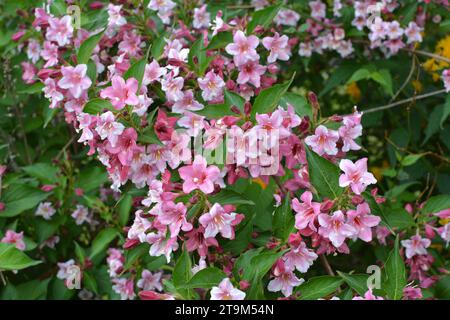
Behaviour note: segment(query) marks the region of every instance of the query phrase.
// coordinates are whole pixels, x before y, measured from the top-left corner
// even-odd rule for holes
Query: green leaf
[[[223,117],[227,115],[237,115],[231,111],[230,106],[229,104],[224,103],[222,104],[216,104],[205,106],[205,108],[201,110],[197,111],[195,111],[195,113],[203,116],[208,118],[209,119],[218,119]]]
[[[426,214],[433,213],[437,213],[443,210],[448,209],[450,208],[450,195],[438,195],[430,198],[426,203],[422,210],[423,213]]]
[[[5,209],[0,212],[0,217],[13,217],[18,215],[25,211],[33,208],[48,197],[52,193],[48,193],[41,191],[41,190],[26,186],[23,186],[22,190],[23,189],[28,191],[28,193],[12,199],[8,199],[4,196],[5,205]]]
[[[254,278],[260,279],[266,275],[277,260],[279,258],[287,251],[285,250],[277,252],[278,251],[266,251],[259,254],[252,258],[250,264],[252,267],[251,273]]]
[[[340,171],[338,167],[334,164],[318,155],[314,151],[310,150],[308,146],[305,146],[306,153],[308,165],[309,177],[312,184],[318,193],[322,197],[326,197],[331,199],[335,199],[339,197],[343,192],[343,188],[339,187],[339,175]]]
[[[435,297],[442,300],[450,300],[450,275],[445,275],[447,276],[444,276],[439,280],[435,286],[434,291],[435,289]]]
[[[342,284],[345,281],[339,277],[330,276],[326,275],[327,276],[320,276],[311,278],[305,283],[299,286],[296,290],[300,292],[299,300],[316,300],[322,298],[335,292]]]
[[[289,81],[282,84],[278,84],[268,88],[262,90],[256,98],[252,107],[252,111],[251,113],[253,117],[258,113],[261,114],[267,113],[273,111],[278,105],[282,97],[286,92],[289,88],[295,76],[295,72]]]
[[[16,287],[16,296],[13,298],[16,300],[42,300],[46,299],[48,286],[51,279],[52,278],[48,278],[44,280],[34,280],[26,282],[21,284]]]
[[[44,84],[41,82],[36,82],[36,83],[29,85],[22,89],[17,91],[17,93],[22,94],[28,94],[41,93],[44,87]]]
[[[379,216],[382,220],[383,222],[392,234],[394,234],[394,232],[388,220],[387,214],[386,214],[384,205],[382,204],[377,203],[374,198],[369,192],[365,191],[362,195],[367,203],[368,203],[370,208],[371,208],[372,214]]]
[[[281,9],[282,5],[281,3],[279,4],[267,7],[261,10],[255,11],[254,12],[250,21],[247,26],[247,32],[248,34],[252,33],[254,29],[258,26],[262,26],[263,28],[267,27],[270,23],[272,23],[278,12]]]
[[[81,45],[78,51],[77,56],[77,60],[78,64],[87,64],[91,56],[93,51],[102,37],[103,36],[103,32],[94,35],[85,40]]]
[[[41,263],[41,261],[34,260],[29,257],[24,253],[11,244],[0,243],[0,270],[19,270],[34,266]]]
[[[192,265],[190,257],[188,251],[184,247],[182,253],[178,259],[175,265],[174,270],[172,275],[173,279],[173,283],[177,290],[183,297],[188,298],[191,296],[191,290],[182,288],[191,280],[192,276]]]
[[[119,201],[118,206],[119,217],[119,221],[122,226],[126,226],[128,222],[132,206],[133,199],[131,195],[129,194],[124,194]]]
[[[397,228],[399,231],[402,230],[415,226],[415,222],[413,218],[406,210],[402,208],[397,208],[399,209],[393,209],[389,210],[386,214],[386,218],[389,225],[393,228]]]
[[[35,163],[35,164],[21,168],[29,175],[35,177],[39,180],[44,183],[53,183],[57,180],[57,176],[56,176],[58,169],[54,166],[56,165],[51,165],[48,163]]]
[[[228,276],[221,270],[215,267],[209,267],[199,271],[184,285],[181,287],[190,289],[197,288],[204,288],[208,289],[219,284],[223,279]]]
[[[147,62],[148,57],[144,57],[131,65],[131,67],[125,72],[124,77],[125,80],[132,78],[136,79],[138,82],[138,91],[140,87],[141,87],[145,72],[145,69]]]
[[[228,31],[223,31],[225,32],[220,32],[215,35],[211,40],[206,49],[207,50],[214,50],[223,48],[228,44],[232,42],[233,42],[233,36],[232,32]]]
[[[112,242],[118,235],[118,233],[116,229],[112,228],[107,228],[100,231],[95,238],[92,243],[91,249],[89,257],[92,259],[100,253],[104,251],[106,249],[110,242]]]
[[[108,181],[108,176],[106,171],[103,167],[95,166],[91,166],[86,168],[86,167],[82,169],[75,184],[76,187],[81,189],[86,193],[98,188]]]
[[[208,67],[214,56],[207,57],[206,52],[204,46],[204,42],[203,37],[199,37],[192,45],[189,52],[188,59],[188,63],[192,70],[196,71],[198,75],[202,76]],[[197,58],[195,63],[194,58]]]
[[[287,241],[289,234],[293,231],[294,227],[294,216],[291,209],[290,204],[290,196],[288,192],[283,201],[283,204],[276,209],[273,218],[273,231],[275,236],[283,241],[283,243]]]
[[[403,288],[407,285],[406,274],[405,266],[399,251],[399,236],[397,236],[395,243],[394,249],[390,253],[388,258],[385,264],[384,273],[384,289],[390,299],[397,300],[401,299],[403,295]]]
[[[308,102],[306,98],[300,95],[294,93],[288,92],[286,92],[282,97],[280,103],[283,107],[287,108],[287,104],[289,104],[293,106],[296,113],[301,117],[308,116],[311,118],[313,117],[312,109]]]
[[[368,69],[366,66],[355,71],[347,82],[347,84],[348,84],[362,80],[369,79],[373,71]]]
[[[91,275],[91,273],[87,271],[84,271],[83,274],[82,282],[83,284],[83,288],[84,288],[96,294],[98,294],[98,287],[97,282],[93,275]]]
[[[344,63],[339,66],[334,70],[332,71],[331,75],[327,81],[323,90],[319,93],[319,98],[326,94],[338,86],[346,82],[358,68],[358,64],[347,62],[349,63]]]
[[[83,109],[83,112],[90,114],[94,114],[94,115],[102,113],[105,109],[110,111],[115,112],[115,110],[110,101],[104,100],[100,98],[94,98],[87,102]]]
[[[246,198],[242,195],[231,190],[227,190],[225,189],[220,191],[220,192],[213,196],[211,196],[207,199],[212,203],[218,203],[222,205],[230,204],[239,205],[256,205],[253,201]]]
[[[46,106],[43,112],[44,123],[43,126],[44,129],[47,128],[47,127],[50,122],[60,110],[59,108],[50,108],[47,106]]]
[[[355,290],[360,296],[364,296],[368,289],[367,285],[367,281],[369,276],[366,274],[348,274],[338,271],[337,270],[338,275],[346,282],[348,286]]]
[[[244,108],[245,100],[243,97],[236,93],[228,90],[225,90],[224,93],[224,98],[225,104],[226,104],[231,108],[232,106],[236,106],[242,113],[243,115],[244,111]]]
[[[155,39],[154,40],[151,47],[150,52],[151,57],[152,57],[157,60],[160,58],[164,50],[165,45],[166,45],[165,37],[163,34],[162,36]]]
[[[392,78],[390,72],[386,69],[382,69],[381,71],[375,72],[371,74],[371,78],[375,81],[382,85],[382,86],[388,95],[393,96]]]
[[[131,249],[126,251],[125,256],[126,254],[126,261],[124,269],[127,270],[136,262],[139,258],[144,257],[149,254],[148,253],[149,248],[148,244],[141,244]],[[162,258],[164,258],[164,262],[165,262],[165,258],[163,255]]]

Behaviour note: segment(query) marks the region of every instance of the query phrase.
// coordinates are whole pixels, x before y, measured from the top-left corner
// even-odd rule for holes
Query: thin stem
[[[321,262],[327,273],[332,276],[335,276],[335,274],[330,265],[325,255],[323,254],[321,254],[320,257]]]
[[[415,61],[416,57],[417,56],[413,55],[412,63],[410,71],[404,83],[403,84],[392,98],[390,101],[391,102],[393,102],[403,90],[409,82],[411,79],[414,73],[415,67]]]
[[[417,54],[433,58],[439,60],[444,61],[448,63],[450,63],[450,59],[433,53],[426,52],[426,51],[411,49],[407,48],[403,48],[402,50]]]
[[[427,98],[431,96],[437,95],[443,93],[447,91],[444,89],[436,91],[435,91],[421,95],[402,100],[397,102],[382,106],[366,110],[364,110],[364,113],[369,113],[376,112],[392,108],[397,106],[400,105],[418,100]]]

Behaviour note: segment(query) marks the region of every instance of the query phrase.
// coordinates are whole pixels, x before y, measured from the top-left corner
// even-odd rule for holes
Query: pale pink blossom
[[[134,282],[132,278],[128,279],[124,278],[116,278],[111,280],[113,284],[112,288],[116,293],[120,295],[121,300],[132,300],[136,297],[134,290]]]
[[[225,47],[225,51],[229,54],[233,56],[235,64],[239,66],[246,63],[247,61],[251,61],[258,60],[259,56],[256,50],[259,44],[259,40],[256,36],[252,35],[246,37],[243,31],[239,30],[234,33],[233,39],[233,43],[229,44]]]
[[[309,5],[311,9],[311,17],[318,20],[325,18],[326,14],[326,5],[319,0],[315,1],[311,1],[310,0]]]
[[[224,80],[218,75],[213,72],[215,71],[210,71],[202,78],[197,79],[199,86],[202,91],[202,96],[205,101],[212,101],[221,99],[223,95],[223,90],[225,86]]]
[[[187,110],[192,111],[197,111],[203,109],[204,107],[202,104],[195,100],[193,90],[188,90],[183,92],[183,97],[174,103],[172,107],[172,112],[175,113],[183,113]]]
[[[4,237],[0,240],[1,243],[14,244],[17,249],[22,250],[22,251],[26,249],[26,245],[24,241],[24,235],[23,231],[18,233],[12,230],[7,230]]]
[[[178,76],[178,68],[174,70],[173,70],[161,80],[161,88],[165,93],[168,100],[174,102],[179,100],[183,98],[183,91],[182,91],[184,84],[184,80],[183,78]]]
[[[37,40],[31,39],[28,44],[27,51],[27,56],[32,62],[34,64],[39,60],[40,56],[41,48],[39,43]]]
[[[58,269],[57,275],[56,275],[58,279],[64,280],[68,278],[72,274],[71,271],[74,265],[75,266],[76,265],[74,260],[72,259],[69,260],[65,262],[61,262],[57,263]]]
[[[155,290],[162,291],[163,289],[162,283],[161,283],[163,272],[157,272],[153,273],[146,269],[144,269],[141,274],[141,278],[137,283],[137,287],[142,289],[143,290]]]
[[[367,158],[362,158],[354,163],[350,160],[346,159],[342,159],[339,165],[340,169],[344,172],[339,178],[339,186],[344,187],[350,186],[353,192],[358,195],[365,191],[366,187],[371,184],[375,184],[377,181],[373,175],[367,171]]]
[[[171,202],[163,202],[161,207],[161,211],[158,217],[158,221],[162,224],[168,226],[170,231],[171,237],[175,237],[179,234],[180,230],[186,231],[190,231],[192,229],[192,225],[186,219],[186,213],[187,209],[185,205],[181,202],[176,204],[170,201]]]
[[[113,75],[111,82],[111,86],[104,89],[100,91],[100,96],[103,98],[108,98],[111,102],[115,109],[119,110],[128,105],[132,106],[137,105],[139,101],[136,95],[138,88],[138,81],[134,78],[130,78],[125,81],[122,77],[118,75]]]
[[[31,84],[35,82],[36,81],[35,76],[36,76],[37,68],[32,64],[28,62],[22,62],[21,64],[23,71],[22,76],[22,80],[27,84]],[[50,79],[49,77],[47,80]],[[48,98],[50,97],[45,96]]]
[[[284,296],[287,297],[291,296],[294,287],[300,286],[305,280],[297,278],[293,271],[285,266],[282,260],[278,260],[273,270],[273,274],[274,278],[269,283],[267,289],[272,292],[276,292],[281,291]]]
[[[275,23],[279,25],[291,26],[295,27],[300,19],[300,15],[295,11],[290,9],[281,9],[278,13],[274,20]]]
[[[428,238],[423,238],[419,235],[414,235],[408,240],[402,240],[401,243],[402,245],[406,250],[405,254],[408,259],[412,258],[413,256],[420,255],[424,255],[428,254],[426,249],[430,246],[431,242]]]
[[[44,66],[44,68],[49,68],[47,67],[55,66],[58,62],[58,46],[49,41],[45,41],[44,44],[43,49],[40,54],[41,54],[41,56],[46,62]]]
[[[108,272],[111,278],[112,277],[117,277],[123,270],[125,259],[124,255],[123,255],[121,250],[114,248],[109,248],[107,251],[108,256],[106,260],[108,265]]]
[[[97,124],[96,131],[99,135],[101,139],[108,139],[108,140],[112,147],[115,147],[119,136],[121,135],[125,128],[124,125],[119,122],[116,122],[114,114],[110,110],[101,115]]]
[[[293,210],[297,213],[295,216],[295,226],[298,230],[302,230],[308,227],[315,232],[317,230],[315,224],[316,219],[321,212],[320,211],[321,204],[317,202],[312,202],[313,194],[309,191],[305,191],[300,198],[303,202],[301,204],[297,198],[292,199],[292,206]]]
[[[180,176],[184,181],[183,186],[183,192],[187,194],[196,189],[198,189],[207,194],[214,192],[214,184],[220,175],[220,171],[218,167],[214,166],[207,166],[206,159],[201,156],[202,155],[197,155],[194,160],[193,164],[188,166],[183,167],[178,169]]]
[[[40,203],[35,213],[36,216],[41,216],[46,220],[50,220],[52,216],[56,213],[56,210],[55,210],[50,202],[44,202]]]
[[[52,17],[48,19],[49,27],[47,28],[46,37],[47,40],[57,42],[60,47],[67,45],[70,41],[73,35],[72,16],[67,15],[59,19],[59,18]]]
[[[384,298],[382,297],[376,296],[372,293],[372,289],[368,288],[370,289],[365,293],[364,297],[359,296],[355,296],[352,300],[384,300]]]
[[[423,39],[422,38],[421,32],[423,31],[414,21],[410,21],[408,25],[404,32],[408,40],[407,41],[408,44],[415,42],[422,42]]]
[[[146,86],[156,81],[160,81],[161,77],[162,77],[167,74],[167,69],[163,67],[160,67],[160,66],[156,60],[152,60],[152,62],[151,63],[146,65],[143,80],[142,82],[144,86]]]
[[[306,273],[310,267],[314,262],[318,256],[314,251],[307,248],[306,243],[302,241],[297,246],[293,246],[290,251],[286,253],[283,257],[285,264],[286,268],[290,270],[297,269],[299,272]]]
[[[360,150],[361,148],[354,140],[362,135],[362,127],[361,125],[351,126],[344,126],[346,125],[339,127],[338,131],[343,143],[342,151],[347,152],[351,150]]]
[[[266,67],[261,65],[256,61],[255,61],[250,60],[240,65],[239,66],[239,73],[238,77],[236,81],[239,84],[245,84],[249,82],[249,83],[253,84],[256,88],[260,88],[260,80],[261,76],[265,73],[266,69]]]
[[[146,240],[146,231],[150,229],[152,225],[149,219],[146,218],[142,216],[143,214],[143,210],[139,210],[135,212],[135,217],[132,225],[128,231],[127,235],[128,239],[139,239],[140,242],[145,242]]]
[[[327,214],[320,214],[318,219],[320,226],[318,233],[331,241],[333,245],[337,248],[341,246],[344,243],[345,239],[351,237],[355,233],[355,229],[351,226],[345,222],[345,217],[341,210],[334,212],[331,216]]]
[[[445,89],[447,93],[450,92],[450,69],[443,70],[442,77],[444,84]]]
[[[205,228],[204,238],[215,237],[219,232],[224,238],[233,239],[234,237],[234,222],[236,218],[236,213],[232,212],[228,214],[223,207],[219,203],[215,203],[211,208],[209,212],[202,215],[199,219],[200,224]]]
[[[67,67],[61,67],[62,78],[58,82],[58,86],[64,89],[68,89],[71,94],[76,98],[80,98],[84,90],[86,90],[91,86],[92,82],[86,74],[87,70],[87,65],[81,64],[74,67],[71,66]]]
[[[305,138],[305,143],[312,148],[313,151],[320,155],[325,155],[323,154],[332,155],[336,155],[338,151],[336,144],[339,139],[339,135],[337,131],[329,129],[322,125],[319,125],[316,129],[314,135]]]
[[[110,144],[107,145],[107,149],[111,154],[115,154],[118,158],[122,165],[128,165],[132,159],[134,153],[137,149],[137,143],[136,145],[137,135],[135,128],[126,128],[123,132],[119,137],[117,142],[114,147]]]
[[[194,11],[193,23],[193,27],[197,29],[206,28],[208,28],[210,24],[210,15],[208,11],[207,12],[207,7],[208,6],[204,5],[199,8],[195,8]]]
[[[267,59],[268,63],[272,63],[278,60],[287,61],[290,57],[290,48],[288,43],[289,39],[286,35],[280,36],[276,31],[273,37],[267,37],[263,38],[262,43],[265,48],[270,51],[270,53]]]
[[[381,221],[380,217],[369,214],[372,213],[369,206],[365,201],[357,206],[356,210],[348,210],[346,214],[347,214],[347,223],[355,229],[354,238],[358,238],[366,242],[372,241],[372,229],[370,228],[377,226]]]
[[[74,218],[77,225],[81,225],[85,222],[89,222],[90,221],[89,216],[89,212],[87,208],[85,206],[81,205],[76,205],[76,209],[71,215],[72,218]]]
[[[108,3],[108,11],[107,9],[108,17],[108,26],[113,28],[120,27],[126,24],[126,20],[122,15],[121,13],[122,5],[114,5],[110,3],[109,5]]]
[[[52,108],[56,108],[58,104],[58,103],[64,99],[64,95],[58,90],[56,82],[51,78],[47,78],[44,83],[45,86],[43,90],[44,92],[44,96],[49,99],[50,99],[51,103],[49,107]]]
[[[179,246],[176,237],[167,239],[165,232],[160,232],[156,233],[152,232],[152,233],[147,234],[147,242],[151,244],[150,250],[149,252],[150,256],[159,256],[163,255],[166,257],[167,263],[170,263],[171,257],[171,253],[177,250]]]
[[[244,300],[246,294],[242,291],[238,289],[234,288],[229,278],[225,278],[218,284],[220,285],[212,287],[211,292],[210,290],[211,300]]]

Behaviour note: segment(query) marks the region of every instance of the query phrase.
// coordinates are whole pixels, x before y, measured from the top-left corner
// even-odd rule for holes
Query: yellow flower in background
[[[445,225],[449,223],[450,223],[450,219],[440,219],[439,221],[440,225]]]
[[[252,181],[260,185],[262,189],[265,189],[267,186],[264,181],[260,178],[255,178],[253,179],[252,180]]]
[[[346,90],[347,94],[352,98],[354,102],[359,102],[361,98],[361,92],[356,82],[353,82],[348,85],[347,84]]]
[[[412,85],[417,93],[421,92],[423,90],[423,86],[421,82],[417,80],[414,80],[410,83],[412,83]]]
[[[433,58],[429,58],[423,65],[425,70],[432,74],[434,81],[440,81],[440,74],[436,72],[442,69],[449,67],[450,63],[440,60]],[[435,54],[450,59],[450,34],[444,38],[438,41],[435,48]]]

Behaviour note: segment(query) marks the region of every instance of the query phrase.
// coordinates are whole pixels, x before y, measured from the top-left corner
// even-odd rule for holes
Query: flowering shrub
[[[442,52],[430,52],[448,28],[448,1],[310,1],[286,3],[258,0],[244,4],[160,1],[73,1],[53,0],[39,6],[19,3],[5,5],[5,15],[17,13],[21,18],[8,20],[18,29],[0,42],[5,69],[2,80],[4,113],[1,132],[5,139],[2,170],[0,267],[3,283],[2,298],[72,298],[77,290],[77,298],[244,300],[248,299],[402,299],[449,298],[448,252],[450,207],[448,154],[450,68],[449,40],[437,46]],[[30,286],[39,286],[32,297],[28,296]],[[422,64],[427,73],[420,73],[422,56],[429,59]],[[409,103],[407,111],[398,106]],[[400,95],[408,98],[394,102]]]

